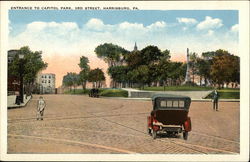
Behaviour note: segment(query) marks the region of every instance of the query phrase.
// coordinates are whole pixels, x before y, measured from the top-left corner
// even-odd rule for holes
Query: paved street
[[[74,95],[43,95],[47,104],[43,121],[36,121],[36,107],[38,96],[34,95],[26,107],[17,109],[8,109],[8,153],[116,153],[142,153],[146,154],[150,153],[189,154],[235,154],[239,153],[239,130],[240,102],[219,102],[219,112],[212,111],[212,102],[192,102],[189,114],[192,121],[192,130],[187,141],[183,140],[182,135],[174,137],[162,137],[154,140],[146,133],[146,117],[150,113],[152,105],[151,101],[131,100],[124,100],[104,98],[90,98],[86,96]]]

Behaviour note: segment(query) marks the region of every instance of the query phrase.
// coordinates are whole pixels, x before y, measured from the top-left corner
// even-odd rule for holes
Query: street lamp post
[[[23,62],[24,54],[19,54],[19,67],[20,81],[20,87],[19,92],[20,98],[20,102],[23,103],[23,97],[24,99],[23,94]]]

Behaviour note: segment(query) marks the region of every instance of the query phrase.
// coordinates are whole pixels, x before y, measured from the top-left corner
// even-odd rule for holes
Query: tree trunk
[[[194,80],[194,76],[195,76],[193,72],[193,83],[195,83]]]
[[[200,74],[200,86],[202,86],[202,82],[201,84],[202,80],[202,76]]]
[[[88,82],[84,81],[83,84],[83,90],[86,90],[86,83]]]

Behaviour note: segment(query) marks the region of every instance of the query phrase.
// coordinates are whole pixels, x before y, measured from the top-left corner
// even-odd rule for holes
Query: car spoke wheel
[[[184,131],[183,134],[184,141],[185,140],[189,139],[188,138],[188,132]]]

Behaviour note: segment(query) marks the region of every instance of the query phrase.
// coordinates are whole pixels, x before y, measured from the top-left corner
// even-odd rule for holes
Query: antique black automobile
[[[98,98],[99,96],[99,89],[93,88],[92,88],[89,93],[89,97],[94,97]]]
[[[191,101],[190,97],[182,96],[177,96],[165,94],[157,94],[152,97],[153,109],[147,119],[148,121],[148,132],[154,139],[157,138],[157,134],[165,133],[173,135],[177,135],[179,133],[183,133],[183,137],[186,141],[188,137],[188,132],[191,131],[191,121],[190,117],[188,117],[189,108],[191,103]]]

